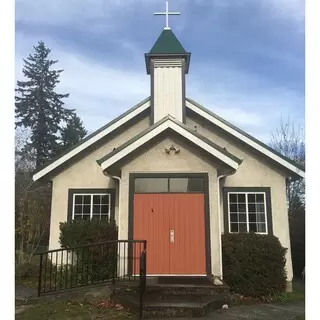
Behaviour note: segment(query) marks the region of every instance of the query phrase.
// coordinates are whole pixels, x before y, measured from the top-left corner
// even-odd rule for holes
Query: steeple
[[[146,68],[147,74],[150,74],[151,84],[151,121],[153,124],[169,114],[181,122],[185,122],[185,75],[188,74],[191,54],[185,50],[169,26],[168,17],[171,14],[181,14],[177,12],[168,12],[168,0],[166,0],[166,12],[154,13],[158,15],[166,15],[166,25],[164,29],[149,52],[145,54]]]

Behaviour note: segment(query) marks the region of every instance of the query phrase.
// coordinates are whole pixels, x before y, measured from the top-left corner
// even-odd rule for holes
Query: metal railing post
[[[41,288],[42,282],[41,284],[42,276],[42,269],[43,259],[43,255],[41,252],[40,257],[40,262],[39,271],[38,286],[38,297],[40,297],[41,293]]]

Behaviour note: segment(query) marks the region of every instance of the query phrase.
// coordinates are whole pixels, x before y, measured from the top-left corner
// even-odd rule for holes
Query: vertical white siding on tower
[[[169,114],[173,117],[182,122],[183,108],[182,104],[183,100],[182,95],[183,94],[182,71],[182,67],[155,67],[154,70],[154,122],[158,121]]]

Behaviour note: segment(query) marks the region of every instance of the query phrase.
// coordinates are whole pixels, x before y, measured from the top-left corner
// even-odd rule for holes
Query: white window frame
[[[253,191],[243,192],[229,191],[231,192],[227,192],[227,196],[228,216],[228,223],[229,233],[234,233],[232,234],[241,233],[241,232],[237,231],[239,232],[231,232],[231,225],[230,206],[230,199],[229,195],[232,194],[243,194],[245,195],[246,207],[246,217],[247,233],[249,233],[249,219],[248,200],[248,195],[251,194],[263,194],[264,198],[264,210],[265,218],[266,232],[255,232],[253,233],[267,235],[268,233],[268,218],[267,207],[266,200],[267,202],[266,192],[262,192],[256,191],[258,192]],[[238,223],[239,225],[239,220]]]
[[[93,214],[93,196],[108,196],[109,198],[109,203],[108,208],[109,206],[109,211],[107,214],[103,214],[108,216],[107,222],[108,221],[110,221],[111,215],[111,194],[109,193],[75,193],[73,194],[72,211],[72,220],[74,220],[75,215],[78,216],[80,216],[80,214],[75,214],[75,197],[78,196],[90,196],[90,220],[92,220]],[[102,216],[100,212],[100,221]],[[81,216],[82,218],[83,216],[83,212]]]

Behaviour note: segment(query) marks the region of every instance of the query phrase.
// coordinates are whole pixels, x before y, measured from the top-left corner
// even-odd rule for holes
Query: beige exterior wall
[[[140,155],[122,168],[122,183],[120,199],[122,208],[120,213],[119,222],[119,233],[120,239],[128,239],[128,214],[129,174],[140,172],[160,172],[169,173],[167,172],[182,173],[194,172],[201,173],[208,173],[209,179],[209,195],[210,218],[211,258],[212,272],[215,276],[220,274],[219,236],[217,212],[218,208],[216,199],[217,197],[217,171],[212,163],[209,163],[206,159],[198,158],[196,148],[187,147],[185,144],[178,143],[167,138]],[[165,148],[172,144],[181,149],[180,153],[176,155],[172,154],[169,155],[165,153]]]
[[[259,157],[240,144],[236,145],[226,134],[222,135],[219,129],[219,136],[213,125],[206,128],[199,119],[187,117],[186,123],[190,128],[195,129],[201,134],[210,139],[220,146],[225,148],[243,161],[239,168],[235,174],[226,178],[224,185],[226,187],[271,187],[271,203],[272,209],[273,231],[274,235],[278,237],[282,245],[288,249],[287,256],[287,280],[291,281],[293,276],[291,254],[289,231],[288,212],[286,197],[286,187],[285,176],[280,172],[278,172],[268,164],[263,162],[263,157]],[[224,231],[222,200],[221,202],[221,230]]]
[[[218,216],[217,171],[215,164],[200,156],[197,148],[192,146],[177,142],[168,138],[153,146],[148,150],[142,153],[130,162],[123,166],[121,174],[121,184],[119,200],[116,196],[116,218],[119,228],[119,239],[128,239],[129,173],[138,172],[204,172],[209,174],[209,200],[210,216],[211,262],[213,275],[220,276],[219,224]],[[196,130],[220,146],[225,148],[243,161],[238,170],[234,175],[226,178],[224,186],[231,187],[271,187],[271,198],[274,234],[279,238],[283,246],[288,248],[287,259],[288,282],[292,279],[292,268],[285,185],[285,178],[283,174],[277,171],[248,149],[234,143],[227,135],[223,135],[213,126],[206,128],[198,118],[187,118],[187,125],[191,128]],[[145,118],[104,145],[63,171],[53,179],[53,187],[49,249],[59,248],[59,223],[67,220],[68,194],[68,188],[118,188],[117,182],[102,174],[101,168],[95,161],[108,153],[148,127],[150,118]],[[179,154],[166,154],[164,150],[172,143],[181,150]],[[181,68],[158,68],[164,72],[180,72],[179,78],[181,81]],[[220,205],[221,218],[221,227],[222,233],[224,228],[223,219],[223,209],[221,200]],[[178,84],[178,75],[171,74],[170,78],[176,78]],[[121,211],[119,212],[119,203],[121,203]],[[168,104],[164,100],[160,103]],[[160,77],[170,76],[164,74]],[[162,91],[163,96],[167,95]]]
[[[147,117],[126,130],[122,132],[122,134],[114,138],[65,170],[56,176],[53,180],[51,215],[50,229],[49,250],[60,248],[59,239],[60,230],[59,229],[59,223],[67,220],[68,194],[68,189],[73,188],[83,188],[87,189],[92,188],[118,188],[118,183],[103,174],[101,168],[95,161],[99,159],[113,150],[113,148],[118,147],[145,129],[149,126],[149,117]],[[118,200],[116,195],[115,219],[118,220]]]
[[[181,59],[176,61],[179,62],[178,66],[172,67],[165,66],[154,67],[154,122],[158,121],[169,114],[173,117],[182,122],[182,98],[183,94],[182,90],[183,86],[182,81],[182,64]]]

